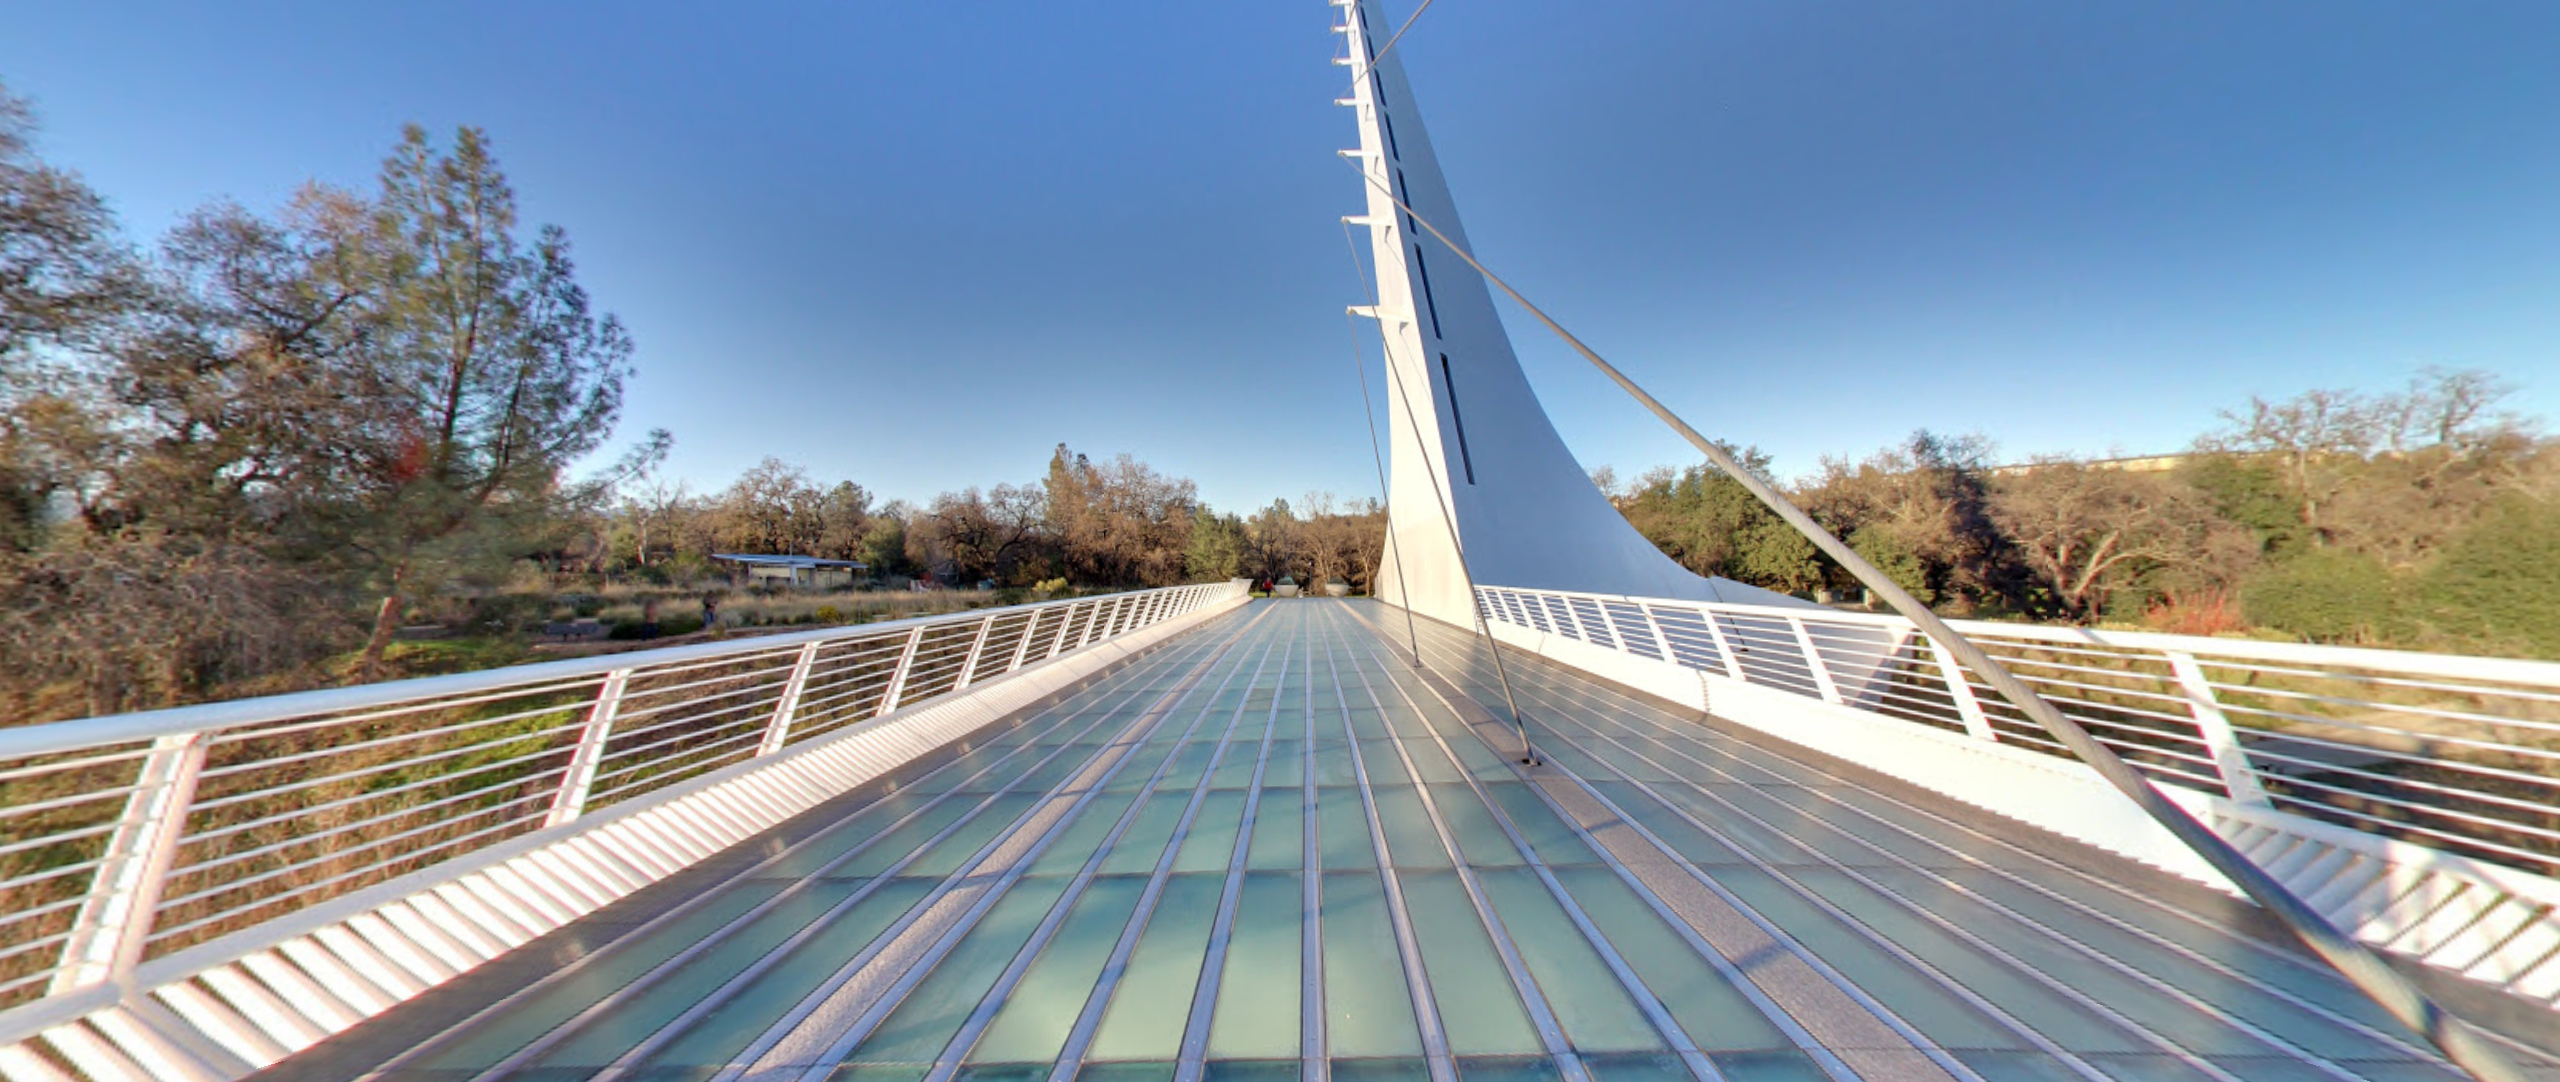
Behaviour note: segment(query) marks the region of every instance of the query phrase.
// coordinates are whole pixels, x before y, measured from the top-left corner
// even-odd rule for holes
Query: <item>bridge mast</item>
[[[1398,56],[1385,50],[1389,27],[1375,0],[1338,0],[1348,49],[1336,62],[1352,70],[1355,85],[1339,103],[1356,111],[1359,147],[1340,152],[1361,170],[1367,210],[1343,221],[1367,229],[1375,278],[1374,304],[1353,309],[1376,320],[1384,343],[1391,472],[1389,487],[1390,527],[1396,537],[1372,595],[1392,602],[1408,596],[1414,611],[1464,627],[1476,624],[1464,570],[1481,584],[1744,603],[1802,604],[1778,594],[1726,580],[1702,578],[1675,564],[1628,525],[1566,448],[1524,376],[1484,281],[1397,209],[1399,198],[1462,245],[1469,244]]]

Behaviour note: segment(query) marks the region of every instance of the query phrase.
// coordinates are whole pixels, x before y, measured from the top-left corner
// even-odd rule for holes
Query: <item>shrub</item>
[[[2227,592],[2209,591],[2191,596],[2170,595],[2153,600],[2143,610],[2140,622],[2146,629],[2173,634],[2209,636],[2242,631],[2246,626],[2240,607]]]
[[[2435,633],[2455,638],[2457,647],[2498,650],[2541,657],[2560,657],[2560,550],[2560,508],[2512,495],[2449,544],[2443,554],[2420,576],[2415,592],[2423,618]]]
[[[2403,622],[2398,617],[2400,591],[2389,571],[2373,556],[2332,549],[2314,549],[2274,565],[2244,583],[2241,593],[2242,611],[2251,622],[2323,643],[2361,643],[2387,641]]]

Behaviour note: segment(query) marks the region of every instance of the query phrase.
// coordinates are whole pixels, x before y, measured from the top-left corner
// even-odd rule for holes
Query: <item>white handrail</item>
[[[2547,875],[2560,871],[2560,771],[2515,768],[2560,760],[2560,663],[1981,621],[1955,621],[1953,625],[2155,780],[2266,808]],[[1503,624],[1623,653],[1651,655],[1700,672],[2020,747],[2060,753],[2038,728],[1974,684],[1939,645],[1900,616],[1490,586],[1480,588],[1480,609]],[[1592,635],[1584,622],[1536,618],[1579,602],[1627,626]]]
[[[126,982],[144,960],[270,920],[433,864],[570,822],[599,808],[765,755],[1240,596],[1244,582],[1176,587],[572,659],[467,673],[0,729],[0,899],[0,1010]],[[1034,650],[1035,633],[1054,637],[1045,650]]]

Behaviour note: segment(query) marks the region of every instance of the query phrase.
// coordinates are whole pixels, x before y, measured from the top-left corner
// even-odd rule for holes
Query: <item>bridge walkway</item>
[[[1400,617],[1366,602],[1304,600],[1251,604],[880,785],[846,796],[269,1069],[269,1082],[924,1082],[1513,1080],[1796,1079],[2135,1080],[2456,1079],[2454,1071],[2240,904],[2147,868],[1538,663],[1510,672],[1546,764],[1525,769],[1480,645],[1451,628],[1423,626],[1427,673],[1411,665]],[[2553,1058],[2528,1054],[2535,1072],[2560,1080]]]

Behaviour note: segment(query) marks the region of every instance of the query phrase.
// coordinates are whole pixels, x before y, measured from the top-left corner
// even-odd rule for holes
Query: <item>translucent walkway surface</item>
[[[915,1082],[921,1080],[1482,1079],[2456,1079],[2430,1052],[2240,905],[2140,866],[1889,783],[1535,662],[1513,661],[1512,676],[1546,763],[1525,768],[1480,645],[1447,628],[1422,629],[1430,676],[1412,666],[1399,613],[1356,601],[1256,602],[1066,696],[551,935],[269,1070],[273,1080]],[[2560,1077],[2551,1059],[2516,1046],[2535,1072]]]

